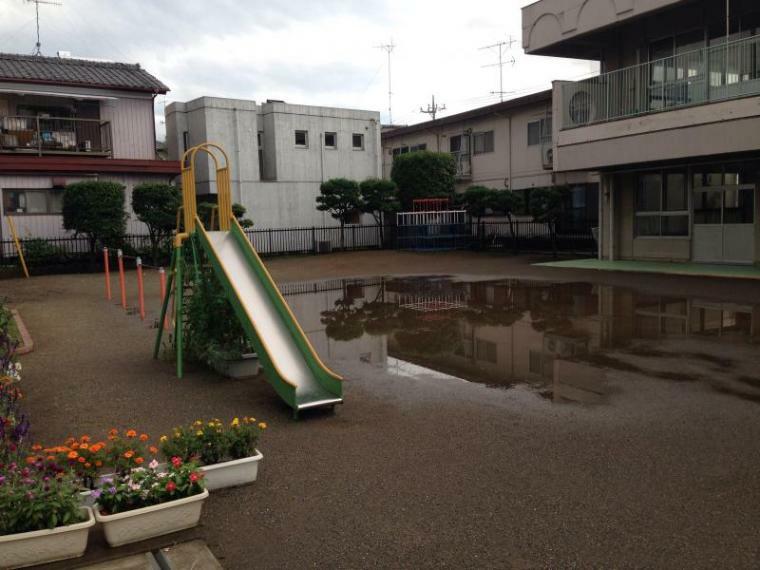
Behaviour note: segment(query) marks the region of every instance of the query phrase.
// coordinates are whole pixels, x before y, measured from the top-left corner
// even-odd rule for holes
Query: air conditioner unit
[[[551,170],[553,169],[553,146],[544,146],[542,149],[542,164],[544,169]]]

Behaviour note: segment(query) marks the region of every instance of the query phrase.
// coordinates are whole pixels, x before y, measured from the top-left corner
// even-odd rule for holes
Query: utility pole
[[[40,15],[39,11],[40,7],[40,4],[55,6],[62,6],[62,2],[54,0],[25,0],[29,3],[35,3],[36,15],[36,28],[37,40],[35,46],[35,51],[33,55],[40,56],[42,55],[41,49],[40,30]]]
[[[395,47],[396,47],[391,38],[390,43],[376,46],[376,48],[381,49],[387,52],[388,83],[388,116],[389,124],[393,124],[392,115],[392,92],[391,69],[391,55]]]
[[[480,50],[491,49],[496,49],[498,53],[498,63],[490,64],[481,67],[494,67],[498,66],[499,70],[499,90],[489,92],[492,94],[498,94],[503,103],[504,95],[512,92],[505,92],[503,86],[503,68],[507,63],[514,65],[516,60],[512,56],[505,62],[505,51],[509,51],[516,42],[510,35],[508,40],[502,41],[486,46],[479,48]]]
[[[442,106],[437,106],[434,95],[432,95],[432,103],[428,104],[427,110],[420,107],[420,112],[431,116],[432,120],[435,120],[436,114],[440,111],[446,110],[445,104]]]

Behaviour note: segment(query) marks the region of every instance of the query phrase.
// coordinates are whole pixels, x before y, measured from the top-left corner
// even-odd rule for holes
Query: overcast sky
[[[505,60],[515,58],[515,64],[504,66],[505,99],[548,88],[552,79],[574,79],[594,73],[598,67],[590,62],[528,56],[521,49],[521,8],[529,0],[471,0],[456,3],[415,0],[291,0],[284,2],[249,0],[62,0],[62,6],[41,5],[41,36],[43,55],[55,55],[58,50],[70,51],[73,56],[137,62],[168,85],[172,92],[156,101],[159,132],[165,103],[174,100],[184,101],[203,95],[251,99],[280,99],[295,103],[381,110],[383,123],[388,121],[387,54],[375,46],[393,41],[396,47],[392,55],[393,123],[409,124],[429,119],[418,111],[429,103],[432,95],[447,108],[440,116],[498,102],[498,67],[482,67],[498,61],[498,50],[478,48],[511,38],[516,42],[505,53]],[[32,54],[36,40],[34,5],[24,0],[0,0],[0,51]]]

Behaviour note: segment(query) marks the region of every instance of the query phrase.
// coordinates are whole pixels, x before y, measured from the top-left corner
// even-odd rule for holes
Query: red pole
[[[162,306],[166,295],[166,276],[164,268],[160,267],[159,269],[160,291],[161,302]],[[163,326],[167,331],[169,328],[169,320],[167,315],[164,320]]]
[[[105,282],[106,298],[111,301],[112,295],[110,277],[109,254],[108,247],[103,248],[104,262]]]
[[[121,299],[121,303],[122,307],[126,310],[127,306],[126,295],[123,253],[121,249],[118,249],[117,252],[119,275],[120,293]]]
[[[139,312],[141,320],[145,320],[145,313],[144,292],[143,275],[142,262],[140,257],[136,257],[136,264],[138,287],[138,296]]]

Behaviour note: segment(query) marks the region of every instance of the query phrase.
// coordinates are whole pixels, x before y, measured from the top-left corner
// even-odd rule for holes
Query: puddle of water
[[[319,353],[329,359],[357,360],[395,375],[406,377],[456,378],[506,389],[519,385],[531,387],[537,395],[555,402],[605,403],[613,393],[609,380],[637,374],[667,382],[701,382],[720,393],[760,402],[760,381],[756,372],[760,363],[760,305],[741,305],[682,297],[659,297],[629,289],[583,283],[562,284],[519,280],[469,281],[437,277],[417,277],[327,281],[287,284],[282,290]]]

